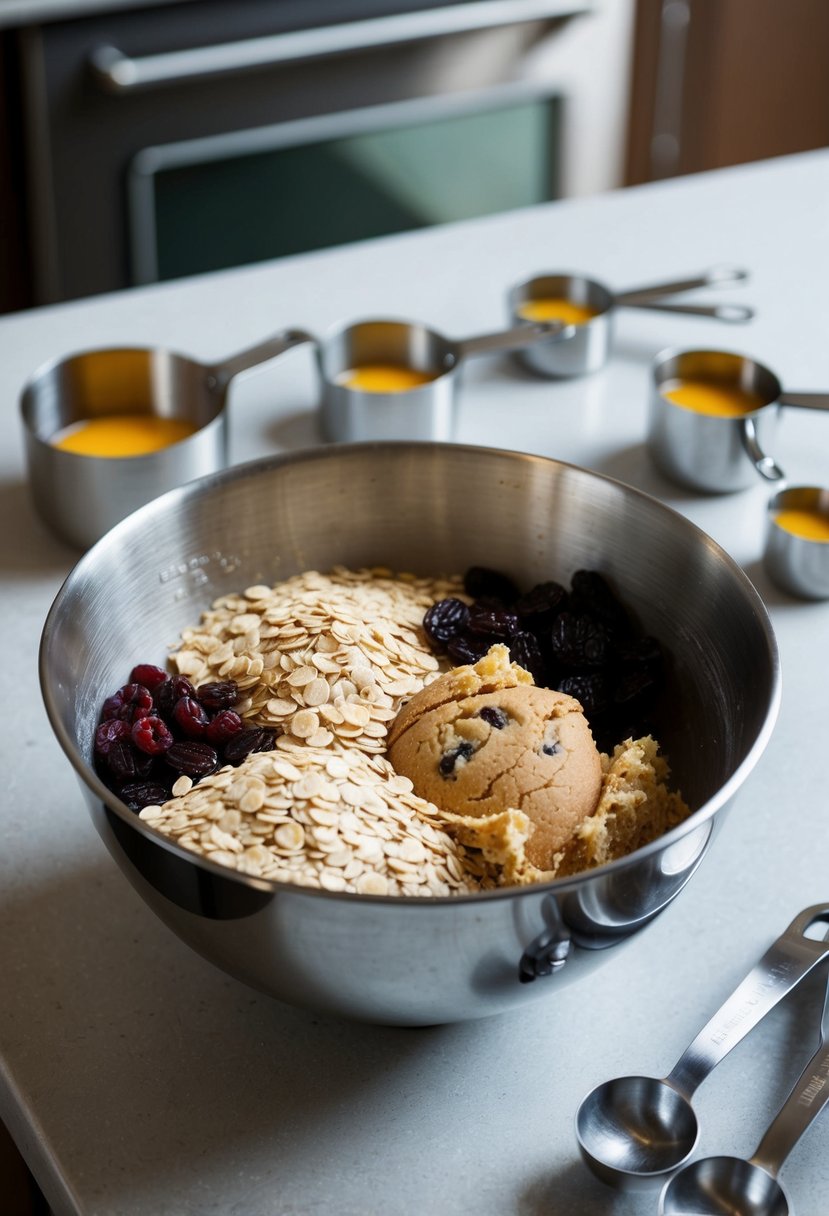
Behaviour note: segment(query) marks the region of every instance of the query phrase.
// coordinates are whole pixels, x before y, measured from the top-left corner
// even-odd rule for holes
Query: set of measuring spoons
[[[782,1000],[829,956],[829,904],[819,904],[801,911],[689,1045],[667,1077],[626,1076],[603,1083],[585,1097],[576,1116],[576,1135],[583,1160],[599,1179],[621,1190],[662,1187],[658,1205],[659,1216],[792,1216],[794,1209],[777,1176],[789,1154],[829,1101],[829,985],[822,1005],[818,1047],[749,1160],[724,1155],[690,1161],[700,1132],[691,1101],[696,1090],[722,1060]],[[810,929],[823,925],[824,939],[808,936]]]

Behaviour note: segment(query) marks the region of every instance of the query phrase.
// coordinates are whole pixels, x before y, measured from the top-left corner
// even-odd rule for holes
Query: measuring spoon
[[[660,1198],[659,1216],[792,1216],[794,1208],[776,1177],[794,1147],[821,1112],[829,1098],[829,985],[824,1000],[820,1044],[749,1160],[728,1156],[707,1157],[686,1165],[666,1185]]]
[[[681,1166],[693,1152],[698,1138],[698,1122],[691,1104],[692,1095],[707,1076],[746,1035],[829,954],[829,942],[804,936],[815,923],[829,924],[829,903],[808,907],[797,916],[688,1047],[667,1077],[627,1076],[604,1082],[586,1096],[576,1116],[576,1133],[583,1160],[600,1179],[620,1189],[632,1189],[663,1181],[666,1175]]]
[[[630,289],[615,293],[603,283],[575,273],[550,273],[537,276],[514,287],[509,294],[508,303],[512,324],[531,323],[543,319],[529,310],[547,300],[563,300],[577,309],[583,317],[563,341],[547,348],[528,347],[519,351],[517,358],[532,370],[546,376],[558,378],[579,376],[596,371],[606,363],[611,349],[613,314],[617,307],[637,308],[704,317],[735,323],[747,322],[755,315],[750,307],[737,304],[684,304],[667,301],[663,298],[702,287],[744,282],[748,276],[745,270],[732,267],[715,267],[698,275]]]

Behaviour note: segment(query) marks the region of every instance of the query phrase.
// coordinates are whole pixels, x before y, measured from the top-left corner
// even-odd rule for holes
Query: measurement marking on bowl
[[[226,555],[218,551],[209,554],[203,554],[194,556],[183,562],[173,564],[158,572],[158,579],[161,584],[165,584],[174,580],[187,577],[188,575],[195,576],[196,585],[201,585],[209,580],[204,572],[204,567],[216,563],[223,574],[233,573],[241,564],[241,558],[235,555]]]

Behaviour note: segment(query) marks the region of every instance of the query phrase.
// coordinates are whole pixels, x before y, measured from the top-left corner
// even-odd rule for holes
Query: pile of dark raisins
[[[196,781],[226,764],[238,765],[250,753],[272,749],[277,732],[266,728],[247,725],[233,708],[240,696],[235,680],[203,684],[197,690],[186,677],[168,675],[163,669],[149,664],[138,664],[130,673],[129,682],[105,700],[94,738],[94,764],[103,783],[136,812],[146,806],[163,803],[170,798],[173,784],[183,774]]]
[[[427,611],[422,625],[433,647],[459,664],[476,663],[495,642],[507,645],[512,660],[530,671],[537,685],[565,692],[580,701],[600,750],[609,751],[628,736],[638,737],[653,731],[652,717],[663,678],[663,659],[659,643],[652,637],[642,636],[608,583],[597,571],[581,570],[573,574],[569,590],[554,580],[538,584],[524,594],[507,575],[482,567],[470,567],[464,578],[464,591],[474,601],[471,606],[454,597],[438,601]]]

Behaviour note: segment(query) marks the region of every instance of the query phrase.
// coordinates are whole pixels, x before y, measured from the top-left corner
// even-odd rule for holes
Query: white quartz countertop
[[[417,1212],[446,1216],[645,1216],[656,1211],[655,1197],[620,1197],[591,1178],[578,1159],[572,1124],[579,1099],[598,1081],[630,1071],[664,1075],[715,1007],[801,908],[829,898],[829,807],[824,789],[829,603],[797,602],[770,585],[760,564],[768,490],[761,484],[737,496],[701,498],[677,490],[653,471],[643,445],[648,362],[662,346],[714,346],[745,351],[771,366],[788,389],[829,389],[829,153],[818,153],[651,186],[0,319],[0,544],[2,636],[0,742],[7,781],[0,816],[0,1111],[59,1216],[408,1216]],[[76,555],[49,536],[29,507],[16,397],[37,365],[71,351],[107,345],[161,344],[211,361],[288,324],[321,331],[338,321],[376,315],[418,318],[456,337],[487,331],[503,323],[505,290],[536,271],[577,268],[620,289],[721,263],[740,264],[752,271],[749,285],[699,295],[751,303],[758,317],[742,327],[641,312],[619,313],[615,357],[597,376],[561,383],[532,379],[503,358],[470,362],[464,386],[458,439],[571,460],[637,485],[691,517],[743,565],[770,609],[781,652],[784,688],[781,715],[768,749],[741,791],[707,859],[686,889],[655,923],[579,984],[557,991],[520,1013],[475,1023],[415,1031],[350,1025],[281,1005],[228,978],[181,944],[150,912],[117,869],[94,831],[68,763],[50,732],[37,685],[36,654],[43,619]],[[819,992],[814,980],[738,1047],[697,1094],[702,1152],[749,1154],[816,1043]],[[312,358],[301,349],[238,380],[231,402],[234,460],[318,443]],[[815,412],[786,411],[776,455],[795,483],[829,483],[829,420]],[[799,1216],[824,1216],[829,1209],[829,1123],[826,1117],[796,1148],[782,1174]]]

